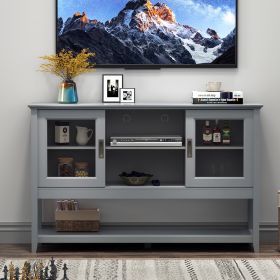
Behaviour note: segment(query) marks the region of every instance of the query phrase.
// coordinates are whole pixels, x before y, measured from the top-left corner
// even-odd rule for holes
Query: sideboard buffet
[[[262,105],[256,104],[232,105],[154,104],[54,104],[42,104],[30,104],[31,114],[31,174],[32,196],[32,251],[36,253],[38,244],[43,243],[241,243],[251,244],[257,253],[259,249],[259,220],[260,170],[259,116]],[[42,201],[58,199],[97,199],[130,200],[134,199],[149,200],[189,200],[246,200],[248,207],[248,218],[245,226],[204,226],[174,225],[170,224],[157,226],[145,225],[102,225],[99,232],[80,233],[76,232],[68,233],[56,232],[55,227],[42,223]],[[110,136],[147,136],[151,135],[180,135],[183,139],[183,146],[173,147],[160,146],[146,147],[111,147]],[[217,121],[221,123],[226,122],[230,125],[232,134],[230,145],[203,145],[201,130],[206,120],[213,125]],[[89,166],[89,177],[59,177],[57,163],[58,157],[72,157],[82,161],[87,161]],[[119,174],[124,171],[130,171],[132,167],[139,170],[151,173],[160,179],[161,185],[127,186],[121,183]],[[70,134],[69,145],[57,145],[54,140],[54,128],[57,121],[70,122]],[[76,126],[84,126],[93,130],[93,136],[87,145],[77,145],[74,135]]]

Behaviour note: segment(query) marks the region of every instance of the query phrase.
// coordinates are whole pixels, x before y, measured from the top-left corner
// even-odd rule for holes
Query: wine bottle
[[[229,145],[231,142],[231,130],[229,126],[229,122],[227,121],[225,121],[224,124],[222,131],[222,143],[226,145]]]
[[[205,126],[203,128],[203,144],[212,144],[213,135],[212,130],[210,126],[210,121],[206,120],[205,122]]]
[[[221,144],[222,140],[221,133],[221,129],[219,127],[218,120],[216,120],[216,124],[214,129],[213,130],[213,143],[218,145]]]

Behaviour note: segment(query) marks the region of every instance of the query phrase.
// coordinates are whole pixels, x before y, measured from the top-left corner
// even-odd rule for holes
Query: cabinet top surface
[[[63,110],[64,109],[68,110],[79,109],[98,109],[102,110],[111,109],[188,109],[193,110],[197,109],[202,110],[212,109],[219,110],[223,110],[227,109],[234,110],[248,110],[261,109],[263,105],[261,104],[244,104],[240,105],[224,104],[202,104],[180,103],[133,103],[129,104],[125,103],[86,103],[70,104],[48,103],[35,103],[29,105],[29,108],[34,109],[48,110],[49,109]]]

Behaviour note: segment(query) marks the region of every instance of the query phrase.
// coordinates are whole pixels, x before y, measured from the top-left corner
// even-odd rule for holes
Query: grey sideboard
[[[255,251],[259,251],[259,220],[260,170],[259,116],[262,105],[256,104],[232,105],[154,104],[139,104],[78,104],[72,105],[50,104],[33,104],[29,106],[31,110],[31,142],[32,226],[32,251],[36,252],[38,244],[43,243],[209,243],[245,243],[252,244]],[[53,226],[42,223],[42,201],[47,200],[65,199],[148,200],[187,200],[245,200],[248,206],[247,221],[245,225],[204,226],[165,224],[158,226],[129,224],[123,225],[101,225],[100,231],[95,233],[58,233]],[[110,136],[127,136],[131,135],[181,135],[185,141],[183,147],[110,147]],[[230,125],[232,133],[231,145],[202,145],[202,127],[206,119],[213,125],[217,119],[222,126],[225,120]],[[89,177],[58,177],[57,158],[69,156],[89,163]],[[123,186],[118,175],[123,171],[128,171],[132,168],[153,174],[162,181],[160,186],[149,185],[138,187]],[[54,127],[56,121],[68,121],[70,125],[70,143],[66,146],[56,145],[54,139]],[[92,128],[95,134],[86,146],[78,146],[75,141],[75,129],[77,125]]]

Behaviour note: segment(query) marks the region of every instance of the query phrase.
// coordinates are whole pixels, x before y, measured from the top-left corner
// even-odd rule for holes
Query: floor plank
[[[279,252],[276,244],[262,244],[261,246],[260,253],[254,253],[249,245],[239,244],[151,244],[83,244],[53,244],[41,245],[37,253],[33,255],[30,251],[30,245],[22,244],[0,244],[0,257],[22,258],[35,257],[49,257],[51,256],[65,258],[275,258],[273,257],[280,258],[280,252]]]

